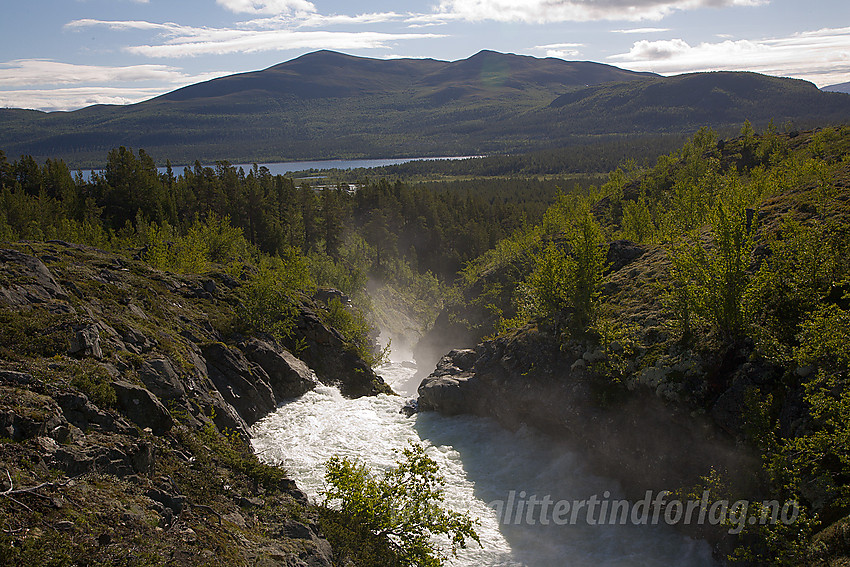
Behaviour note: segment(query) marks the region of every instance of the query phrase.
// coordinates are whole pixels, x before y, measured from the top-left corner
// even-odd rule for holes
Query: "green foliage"
[[[805,398],[810,408],[811,424],[806,433],[788,441],[788,452],[793,458],[794,463],[810,483],[817,486],[824,499],[844,509],[850,509],[850,487],[843,479],[850,475],[850,312],[833,305],[819,307],[802,325],[795,356],[800,364],[816,366],[819,370],[805,385]]]
[[[212,453],[208,455],[204,455],[204,459],[212,457],[218,460],[227,467],[245,475],[260,485],[269,488],[274,488],[283,483],[288,479],[286,471],[280,467],[262,463],[254,453],[248,441],[235,432],[227,430],[220,432],[211,421],[208,421],[199,432],[198,439],[203,445],[199,447],[195,454]]]
[[[117,398],[116,393],[111,384],[113,380],[105,368],[98,364],[90,361],[84,361],[74,368],[74,372],[71,381],[71,385],[79,390],[87,396],[94,404],[102,408],[113,408],[117,406]]]
[[[403,450],[396,467],[377,478],[364,464],[335,456],[328,461],[325,478],[329,485],[326,495],[325,506],[336,505],[348,523],[362,527],[379,538],[386,538],[396,553],[401,565],[438,566],[443,564],[447,556],[431,543],[431,535],[444,535],[450,539],[452,554],[465,547],[468,539],[479,541],[474,528],[475,522],[466,513],[462,514],[445,509],[442,505],[444,479],[439,473],[437,463],[426,455],[423,446],[412,444]]]
[[[373,367],[381,365],[389,360],[389,345],[380,352],[375,352],[371,327],[363,314],[359,309],[344,306],[338,298],[333,298],[328,305],[328,309],[320,311],[320,315],[325,323],[341,332],[349,348],[368,364]]]
[[[752,231],[748,231],[744,211],[732,212],[723,204],[718,204],[712,216],[712,241],[708,247],[698,240],[686,241],[673,251],[671,272],[674,282],[674,290],[670,292],[668,303],[681,327],[686,333],[690,331],[693,318],[706,322],[727,341],[738,340],[745,331],[743,301],[750,279],[749,270],[753,245]]]
[[[841,233],[826,223],[819,221],[805,224],[786,218],[780,231],[769,239],[768,244],[771,253],[755,274],[744,298],[744,305],[751,334],[756,341],[761,352],[777,361],[786,362],[792,359],[791,351],[796,341],[796,336],[803,321],[830,292],[833,286],[842,276],[842,257],[845,253]]]
[[[24,356],[38,356],[49,357],[59,354],[65,354],[69,347],[69,338],[72,332],[69,316],[52,314],[42,309],[36,308],[23,310],[5,309],[0,310],[0,355],[10,360],[17,360]]]
[[[242,301],[238,309],[238,313],[247,326],[257,332],[267,333],[279,340],[289,337],[297,316],[298,294],[314,288],[314,284],[310,278],[307,265],[303,258],[294,251],[290,251],[284,258],[278,257],[263,259],[259,268],[240,289]]]
[[[338,260],[324,254],[314,253],[309,255],[307,259],[311,275],[318,286],[330,287],[341,291],[347,295],[353,296],[359,293],[365,288],[367,281],[367,276],[364,270],[359,266],[347,266],[342,260]]]
[[[598,320],[591,329],[599,336],[599,345],[605,356],[597,365],[596,370],[613,381],[619,383],[628,372],[632,361],[639,348],[637,337],[639,327],[635,325],[605,318]]]
[[[646,199],[642,194],[637,200],[627,201],[623,204],[623,215],[621,223],[623,238],[640,243],[657,242],[656,231],[651,212]]]
[[[178,272],[200,274],[205,273],[209,268],[211,263],[230,265],[244,262],[250,258],[251,247],[244,237],[241,230],[231,225],[229,216],[221,217],[212,212],[203,221],[197,216],[187,230],[182,234],[176,229],[164,222],[160,225],[148,225],[140,215],[136,220],[138,235],[146,245],[144,259],[154,268]]]
[[[331,545],[335,565],[361,565],[389,567],[404,567],[405,564],[394,547],[388,539],[377,536],[362,525],[352,522],[348,516],[336,510],[321,506],[318,509],[319,525],[323,535]]]
[[[572,275],[576,272],[576,262],[564,249],[550,243],[538,259],[536,266],[527,279],[527,283],[534,306],[535,315],[554,321],[556,330],[560,328],[560,324],[564,311],[572,306],[572,297],[574,293],[575,282]]]
[[[585,330],[595,317],[595,309],[600,290],[606,253],[605,240],[600,227],[589,211],[580,212],[576,208],[572,214],[572,224],[567,226],[566,242],[563,248],[550,243],[537,259],[536,266],[526,280],[537,316],[554,319],[556,329],[560,329],[562,317],[569,311],[572,328],[581,331]]]

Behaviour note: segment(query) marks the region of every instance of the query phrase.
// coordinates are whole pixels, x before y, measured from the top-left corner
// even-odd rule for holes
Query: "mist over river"
[[[446,480],[446,504],[457,511],[468,511],[480,520],[481,548],[473,542],[450,564],[461,566],[516,566],[539,567],[566,566],[713,566],[709,544],[683,536],[661,521],[660,525],[590,525],[580,513],[578,522],[556,523],[545,517],[539,504],[531,515],[516,507],[548,497],[550,502],[587,500],[593,495],[621,498],[618,482],[590,474],[579,455],[550,438],[530,429],[507,431],[492,420],[469,416],[448,417],[429,412],[407,417],[400,412],[407,396],[415,395],[414,370],[396,362],[380,367],[377,372],[402,396],[384,396],[344,399],[335,387],[322,386],[284,405],[253,426],[253,447],[263,461],[283,465],[302,490],[314,501],[322,500],[324,464],[332,455],[354,456],[377,470],[391,467],[409,440],[426,445],[428,455],[437,461]]]

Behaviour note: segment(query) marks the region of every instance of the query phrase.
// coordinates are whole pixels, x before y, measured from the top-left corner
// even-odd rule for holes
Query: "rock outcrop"
[[[693,414],[686,408],[672,406],[648,391],[638,390],[625,398],[604,402],[598,377],[588,370],[581,353],[564,352],[535,329],[525,329],[510,336],[483,343],[475,349],[454,350],[442,358],[435,370],[419,387],[419,411],[436,411],[451,415],[466,413],[494,418],[511,430],[526,424],[571,443],[599,473],[619,479],[630,496],[639,498],[648,490],[658,491],[693,486],[713,469],[724,471],[741,484],[739,488],[754,489],[752,471],[756,470],[758,461],[708,418]]]
[[[317,318],[315,305],[306,298],[297,327],[304,335],[300,359],[268,337],[226,336],[211,321],[236,318],[234,292],[241,284],[223,273],[201,277],[170,274],[91,248],[56,241],[48,243],[26,243],[0,253],[0,457],[14,484],[0,478],[0,514],[5,530],[0,545],[22,546],[24,536],[32,548],[45,526],[63,537],[64,552],[89,563],[136,553],[143,547],[177,565],[248,564],[330,567],[334,552],[320,534],[316,516],[305,497],[280,469],[262,466],[249,450],[250,426],[282,403],[315,387],[318,381],[339,384],[345,396],[362,396],[390,390],[345,344],[340,334]],[[87,528],[76,528],[76,519],[86,517]],[[14,492],[35,485],[36,491]]]
[[[353,398],[382,393],[392,393],[392,391],[365,361],[348,348],[342,335],[336,330],[325,325],[316,313],[316,306],[304,305],[300,310],[295,334],[303,341],[300,345],[299,356],[315,373],[322,383],[339,386],[340,390],[344,396]]]
[[[270,343],[259,339],[254,338],[238,345],[248,359],[260,367],[266,374],[274,397],[277,402],[299,396],[314,388],[317,383],[316,373],[302,361],[283,349],[277,348]]]

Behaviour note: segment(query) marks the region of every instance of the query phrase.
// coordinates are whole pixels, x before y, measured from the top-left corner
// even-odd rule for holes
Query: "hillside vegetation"
[[[455,351],[443,360],[432,378],[420,388],[420,405],[450,413],[467,412],[491,415],[512,427],[524,421],[583,443],[591,459],[637,492],[651,486],[695,495],[708,488],[716,499],[797,502],[802,514],[792,525],[754,523],[735,536],[704,533],[730,561],[762,565],[839,565],[850,556],[848,541],[850,385],[850,127],[782,135],[770,128],[758,136],[747,122],[738,138],[724,141],[705,128],[683,147],[645,170],[615,171],[604,186],[561,196],[538,224],[519,231],[464,268],[462,289],[421,345],[445,347],[440,338],[449,336],[453,347],[473,346],[484,335],[494,336],[471,351]]]

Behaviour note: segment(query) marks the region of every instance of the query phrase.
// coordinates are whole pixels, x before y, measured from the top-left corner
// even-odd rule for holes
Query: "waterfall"
[[[530,567],[571,566],[713,566],[709,544],[683,536],[662,522],[657,525],[618,524],[590,525],[581,513],[577,522],[557,523],[542,513],[540,504],[529,514],[528,508],[547,497],[549,502],[587,502],[591,494],[614,501],[622,497],[616,481],[591,474],[578,454],[532,429],[504,430],[493,420],[470,416],[448,417],[429,412],[407,417],[400,412],[405,398],[385,395],[355,399],[344,399],[335,387],[322,386],[283,406],[253,426],[253,447],[263,461],[282,465],[311,500],[322,500],[324,464],[332,455],[356,457],[376,470],[391,468],[408,441],[423,443],[429,456],[437,461],[447,482],[445,489],[446,505],[458,511],[468,511],[479,520],[480,549],[474,542],[451,564],[461,566],[525,566]],[[397,391],[410,392],[414,370],[395,363],[381,367],[378,372]]]

